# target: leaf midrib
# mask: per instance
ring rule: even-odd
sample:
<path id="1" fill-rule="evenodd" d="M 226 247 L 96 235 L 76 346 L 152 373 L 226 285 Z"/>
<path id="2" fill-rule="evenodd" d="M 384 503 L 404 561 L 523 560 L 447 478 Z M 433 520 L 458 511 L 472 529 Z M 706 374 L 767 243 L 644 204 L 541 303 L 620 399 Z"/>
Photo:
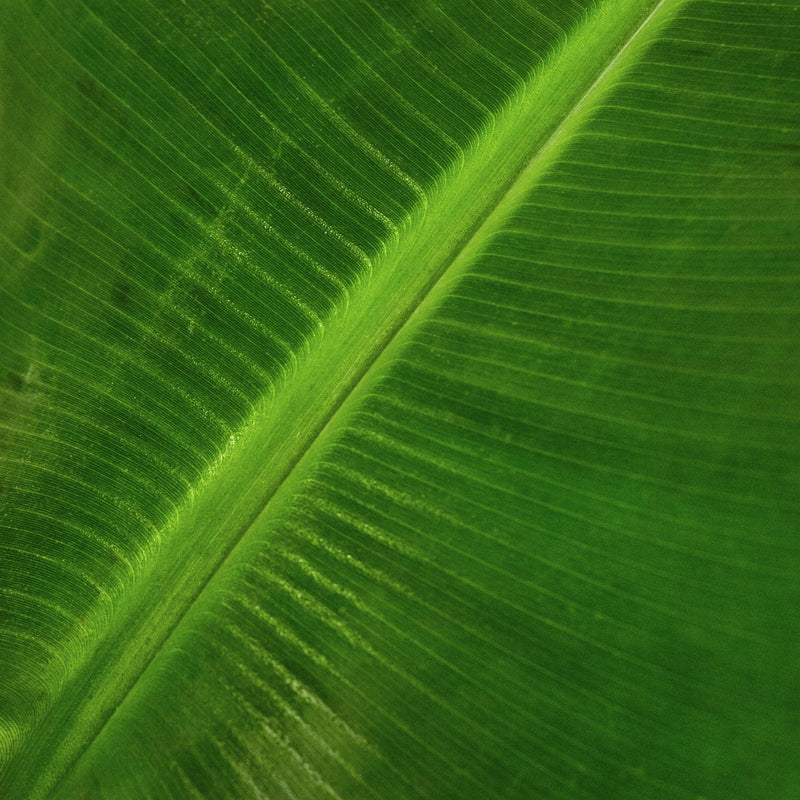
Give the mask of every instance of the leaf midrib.
<path id="1" fill-rule="evenodd" d="M 29 787 L 31 774 L 40 778 L 33 796 L 49 795 L 92 744 L 173 635 L 177 627 L 224 566 L 247 541 L 256 521 L 269 514 L 279 499 L 290 496 L 323 447 L 363 397 L 378 374 L 477 255 L 482 245 L 550 166 L 602 96 L 612 77 L 628 62 L 643 33 L 668 17 L 684 0 L 649 0 L 642 11 L 637 0 L 616 0 L 599 5 L 571 35 L 571 39 L 525 82 L 455 167 L 451 168 L 427 203 L 414 216 L 355 297 L 329 320 L 324 333 L 309 349 L 308 356 L 273 399 L 262 402 L 184 504 L 138 574 L 136 586 L 119 603 L 100 640 L 84 643 L 84 659 L 38 726 L 37 747 L 20 755 L 7 787 Z M 274 432 L 294 420 L 296 435 Z M 455 235 L 442 237 L 441 229 L 452 230 L 454 218 L 461 224 Z M 314 395 L 329 399 L 324 409 L 315 408 Z M 413 268 L 418 263 L 434 264 L 420 275 Z M 537 110 L 555 110 L 544 124 Z M 196 566 L 208 558 L 213 567 L 203 571 Z M 587 66 L 583 53 L 600 54 Z M 227 512 L 224 518 L 215 518 L 220 507 Z M 380 325 L 365 325 L 377 315 Z M 123 650 L 118 644 L 126 639 L 131 644 Z M 226 537 L 219 531 L 236 531 Z"/>

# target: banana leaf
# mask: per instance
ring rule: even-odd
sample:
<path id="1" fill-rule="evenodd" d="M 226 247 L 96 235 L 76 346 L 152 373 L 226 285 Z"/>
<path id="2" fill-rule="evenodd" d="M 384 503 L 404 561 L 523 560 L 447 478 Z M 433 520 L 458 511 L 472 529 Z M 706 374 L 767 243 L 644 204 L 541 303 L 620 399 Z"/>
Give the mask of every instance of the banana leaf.
<path id="1" fill-rule="evenodd" d="M 319 798 L 800 799 L 800 12 L 795 3 L 715 0 L 228 0 L 3 0 L 0 26 L 0 797 L 19 798 Z"/>

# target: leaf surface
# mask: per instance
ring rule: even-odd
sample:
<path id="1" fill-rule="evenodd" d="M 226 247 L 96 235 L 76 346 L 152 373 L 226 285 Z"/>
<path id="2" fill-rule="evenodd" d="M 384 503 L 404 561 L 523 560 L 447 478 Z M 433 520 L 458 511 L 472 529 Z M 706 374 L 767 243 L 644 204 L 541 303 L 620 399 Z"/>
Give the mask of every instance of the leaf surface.
<path id="1" fill-rule="evenodd" d="M 799 784 L 798 460 L 800 135 L 800 16 L 792 3 L 661 2 L 209 3 L 14 2 L 0 23 L 0 174 L 2 178 L 0 414 L 0 783 L 5 797 L 792 798 Z"/>

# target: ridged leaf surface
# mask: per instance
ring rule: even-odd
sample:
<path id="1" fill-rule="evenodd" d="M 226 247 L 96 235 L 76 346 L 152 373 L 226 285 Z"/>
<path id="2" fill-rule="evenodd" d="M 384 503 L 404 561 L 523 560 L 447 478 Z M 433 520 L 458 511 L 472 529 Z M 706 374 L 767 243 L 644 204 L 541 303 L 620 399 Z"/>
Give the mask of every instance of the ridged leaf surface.
<path id="1" fill-rule="evenodd" d="M 3 798 L 599 798 L 703 800 L 798 798 L 800 782 L 800 407 L 800 13 L 794 4 L 697 0 L 317 2 L 5 0 L 0 19 L 0 789 Z"/>

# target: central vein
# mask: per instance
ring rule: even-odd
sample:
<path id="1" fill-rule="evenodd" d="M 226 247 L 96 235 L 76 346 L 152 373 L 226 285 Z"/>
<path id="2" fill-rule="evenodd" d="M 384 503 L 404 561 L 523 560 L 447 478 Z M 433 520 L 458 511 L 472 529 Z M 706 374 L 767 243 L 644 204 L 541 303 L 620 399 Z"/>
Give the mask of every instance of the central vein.
<path id="1" fill-rule="evenodd" d="M 392 357 L 420 319 L 435 305 L 523 195 L 533 187 L 635 53 L 645 31 L 654 30 L 679 3 L 662 0 L 657 4 L 617 0 L 599 5 L 557 53 L 522 86 L 449 174 L 374 266 L 370 279 L 356 289 L 348 305 L 327 321 L 323 332 L 273 399 L 263 400 L 203 481 L 187 499 L 108 626 L 105 636 L 68 683 L 40 727 L 36 750 L 20 760 L 20 781 L 31 764 L 49 763 L 47 792 L 70 770 L 135 686 L 194 604 L 249 535 L 257 518 L 269 513 L 275 499 L 288 494 L 368 386 L 379 365 Z M 76 712 L 74 697 L 88 698 Z"/>

